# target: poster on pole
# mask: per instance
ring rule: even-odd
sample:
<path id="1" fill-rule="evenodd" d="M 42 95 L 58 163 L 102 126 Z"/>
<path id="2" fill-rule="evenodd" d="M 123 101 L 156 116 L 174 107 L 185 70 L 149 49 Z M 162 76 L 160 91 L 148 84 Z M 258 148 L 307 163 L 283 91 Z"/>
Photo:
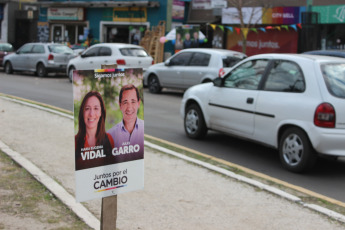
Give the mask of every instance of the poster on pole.
<path id="1" fill-rule="evenodd" d="M 140 67 L 130 69 L 111 69 L 79 70 L 73 72 L 74 121 L 75 147 L 75 167 L 76 189 L 76 200 L 79 202 L 115 195 L 144 188 L 144 124 L 143 87 L 142 83 L 143 75 L 143 71 Z"/>

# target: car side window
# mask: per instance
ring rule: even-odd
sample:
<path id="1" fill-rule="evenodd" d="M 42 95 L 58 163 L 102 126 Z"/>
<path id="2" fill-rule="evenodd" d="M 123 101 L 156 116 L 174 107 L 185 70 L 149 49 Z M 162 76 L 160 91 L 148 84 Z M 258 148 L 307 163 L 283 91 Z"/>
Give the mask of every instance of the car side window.
<path id="1" fill-rule="evenodd" d="M 93 57 L 98 55 L 99 47 L 96 47 L 92 48 L 86 51 L 83 55 L 85 57 Z"/>
<path id="2" fill-rule="evenodd" d="M 98 57 L 99 56 L 111 56 L 111 49 L 108 47 L 101 47 L 99 51 Z"/>
<path id="3" fill-rule="evenodd" d="M 209 63 L 211 56 L 210 54 L 202 53 L 195 52 L 190 61 L 189 66 L 208 66 L 209 64 Z"/>
<path id="4" fill-rule="evenodd" d="M 33 45 L 29 45 L 31 44 L 27 45 L 26 45 L 22 47 L 19 51 L 20 54 L 23 54 L 30 53 L 32 49 Z"/>
<path id="5" fill-rule="evenodd" d="M 269 62 L 269 60 L 264 59 L 261 59 L 257 60 L 251 60 L 244 63 L 232 70 L 225 78 L 224 83 L 224 87 L 232 88 L 249 89 L 253 90 L 258 89 L 258 87 L 264 72 Z"/>
<path id="6" fill-rule="evenodd" d="M 177 66 L 187 66 L 189 63 L 191 57 L 193 53 L 191 52 L 183 52 L 185 53 L 181 53 L 177 55 L 170 60 L 170 65 Z"/>
<path id="7" fill-rule="evenodd" d="M 44 46 L 42 45 L 34 45 L 33 50 L 32 48 L 32 53 L 45 53 Z"/>
<path id="8" fill-rule="evenodd" d="M 290 61 L 282 60 L 275 60 L 272 68 L 269 73 L 263 89 L 267 91 L 290 92 L 303 92 L 305 89 L 305 82 L 302 71 L 296 63 Z"/>

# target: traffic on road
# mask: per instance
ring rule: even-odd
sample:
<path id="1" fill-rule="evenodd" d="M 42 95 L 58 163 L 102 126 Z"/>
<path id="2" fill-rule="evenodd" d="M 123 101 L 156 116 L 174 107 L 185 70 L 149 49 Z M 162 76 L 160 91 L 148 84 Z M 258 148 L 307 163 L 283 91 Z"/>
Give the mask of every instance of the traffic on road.
<path id="1" fill-rule="evenodd" d="M 322 160 L 316 162 L 316 167 L 310 171 L 304 174 L 297 174 L 289 172 L 280 165 L 278 152 L 274 149 L 238 138 L 213 131 L 209 131 L 206 139 L 200 140 L 194 140 L 186 137 L 184 129 L 184 125 L 179 113 L 184 91 L 180 90 L 173 90 L 165 89 L 158 95 L 149 93 L 148 89 L 144 89 L 145 121 L 145 133 L 198 151 L 248 168 L 270 176 L 324 195 L 340 201 L 345 202 L 344 192 L 345 188 L 345 159 L 341 158 L 337 160 L 321 158 Z M 0 93 L 12 95 L 48 104 L 68 110 L 73 112 L 73 97 L 71 84 L 66 76 L 62 75 L 49 76 L 48 78 L 39 78 L 32 74 L 19 74 L 8 75 L 4 72 L 0 72 Z"/>

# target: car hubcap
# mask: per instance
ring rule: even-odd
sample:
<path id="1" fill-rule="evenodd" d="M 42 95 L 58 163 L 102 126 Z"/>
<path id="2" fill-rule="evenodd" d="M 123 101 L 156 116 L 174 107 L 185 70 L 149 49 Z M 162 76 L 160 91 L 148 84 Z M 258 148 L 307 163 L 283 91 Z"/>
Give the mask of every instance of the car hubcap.
<path id="1" fill-rule="evenodd" d="M 303 153 L 303 143 L 299 137 L 298 135 L 292 134 L 285 139 L 283 147 L 283 156 L 286 163 L 292 166 L 294 166 L 300 163 Z"/>
<path id="2" fill-rule="evenodd" d="M 156 79 L 154 78 L 153 77 L 150 81 L 150 88 L 152 91 L 156 91 L 157 88 L 158 90 L 158 83 Z"/>
<path id="3" fill-rule="evenodd" d="M 196 133 L 196 132 L 198 128 L 198 124 L 199 118 L 197 112 L 195 110 L 191 110 L 187 113 L 185 122 L 186 128 L 188 133 L 192 134 Z"/>

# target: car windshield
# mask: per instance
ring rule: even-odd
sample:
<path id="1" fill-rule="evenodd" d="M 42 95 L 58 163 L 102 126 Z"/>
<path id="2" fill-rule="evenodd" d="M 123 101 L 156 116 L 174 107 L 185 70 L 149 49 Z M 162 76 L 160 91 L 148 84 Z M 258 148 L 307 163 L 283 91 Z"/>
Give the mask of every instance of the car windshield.
<path id="1" fill-rule="evenodd" d="M 321 65 L 321 69 L 329 92 L 336 97 L 345 98 L 345 64 L 341 63 L 334 63 L 332 64 L 325 64 Z"/>
<path id="2" fill-rule="evenodd" d="M 0 51 L 11 52 L 13 51 L 13 49 L 12 45 L 8 44 L 0 44 Z"/>
<path id="3" fill-rule="evenodd" d="M 73 52 L 73 50 L 66 46 L 62 45 L 50 45 L 49 47 L 49 51 L 53 53 L 63 53 L 72 54 Z"/>
<path id="4" fill-rule="evenodd" d="M 123 56 L 128 56 L 143 57 L 147 57 L 149 56 L 145 50 L 141 48 L 124 48 L 120 49 L 120 51 Z"/>

